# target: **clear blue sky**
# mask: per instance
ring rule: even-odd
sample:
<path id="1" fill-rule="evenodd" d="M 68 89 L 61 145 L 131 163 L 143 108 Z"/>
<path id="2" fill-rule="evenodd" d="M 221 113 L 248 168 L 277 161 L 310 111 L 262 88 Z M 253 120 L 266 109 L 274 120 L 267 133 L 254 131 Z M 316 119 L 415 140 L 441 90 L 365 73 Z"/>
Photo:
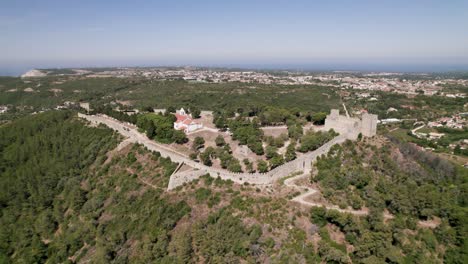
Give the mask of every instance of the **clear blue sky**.
<path id="1" fill-rule="evenodd" d="M 126 1 L 82 0 L 78 1 L 30 0 L 1 0 L 0 5 L 0 67 L 4 69 L 19 67 L 79 66 L 192 64 L 209 65 L 315 65 L 329 67 L 360 65 L 468 65 L 468 1 L 450 0 L 442 1 L 396 0 L 390 1 L 372 0 L 286 1 L 264 0 L 210 1 L 197 0 L 183 1 Z"/>

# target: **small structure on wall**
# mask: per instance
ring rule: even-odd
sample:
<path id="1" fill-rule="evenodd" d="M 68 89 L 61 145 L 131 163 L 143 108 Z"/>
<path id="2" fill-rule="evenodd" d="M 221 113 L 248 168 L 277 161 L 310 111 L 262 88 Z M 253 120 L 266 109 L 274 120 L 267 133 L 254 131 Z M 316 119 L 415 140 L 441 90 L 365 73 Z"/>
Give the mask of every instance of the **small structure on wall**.
<path id="1" fill-rule="evenodd" d="M 176 120 L 174 123 L 174 129 L 178 130 L 182 130 L 186 133 L 192 132 L 198 129 L 199 129 L 203 128 L 203 124 L 198 123 L 193 120 L 191 114 L 187 114 L 185 110 L 182 107 L 181 109 L 176 111 L 175 116 L 176 116 Z"/>
<path id="2" fill-rule="evenodd" d="M 371 137 L 376 135 L 378 118 L 377 115 L 365 113 L 363 114 L 361 119 L 340 115 L 338 109 L 332 109 L 330 114 L 326 116 L 325 123 L 325 129 L 328 130 L 332 129 L 337 132 L 345 136 L 349 139 L 353 140 L 357 139 L 359 133 L 366 137 Z"/>

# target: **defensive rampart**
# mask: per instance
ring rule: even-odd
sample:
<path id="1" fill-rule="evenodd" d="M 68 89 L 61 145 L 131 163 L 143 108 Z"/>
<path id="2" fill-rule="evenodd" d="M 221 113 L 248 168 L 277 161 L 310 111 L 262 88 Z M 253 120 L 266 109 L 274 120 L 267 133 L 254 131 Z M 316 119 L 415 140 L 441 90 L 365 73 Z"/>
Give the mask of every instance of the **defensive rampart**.
<path id="1" fill-rule="evenodd" d="M 231 180 L 237 183 L 242 184 L 246 182 L 250 184 L 259 185 L 268 185 L 281 178 L 287 176 L 296 171 L 310 171 L 312 162 L 319 156 L 327 153 L 332 146 L 346 141 L 346 136 L 338 136 L 326 143 L 316 150 L 305 154 L 299 155 L 297 159 L 284 164 L 266 173 L 236 173 L 221 169 L 206 166 L 189 158 L 184 154 L 176 151 L 164 145 L 149 139 L 144 134 L 140 133 L 134 125 L 120 121 L 105 115 L 87 115 L 78 113 L 79 117 L 83 118 L 93 123 L 97 124 L 101 123 L 117 131 L 124 136 L 129 138 L 133 142 L 141 144 L 145 146 L 150 150 L 159 152 L 162 157 L 170 158 L 174 162 L 180 163 L 183 162 L 196 170 L 178 173 L 171 176 L 168 187 L 169 191 L 183 184 L 194 180 L 205 174 L 209 174 L 213 177 L 219 177 L 225 180 Z"/>

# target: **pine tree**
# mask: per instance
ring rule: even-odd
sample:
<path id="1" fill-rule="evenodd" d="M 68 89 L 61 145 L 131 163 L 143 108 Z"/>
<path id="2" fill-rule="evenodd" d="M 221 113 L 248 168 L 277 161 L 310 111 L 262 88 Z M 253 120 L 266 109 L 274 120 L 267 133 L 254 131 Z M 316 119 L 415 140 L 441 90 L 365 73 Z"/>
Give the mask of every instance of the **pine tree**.
<path id="1" fill-rule="evenodd" d="M 147 127 L 146 134 L 148 138 L 153 139 L 155 136 L 156 128 L 153 122 L 149 122 Z"/>

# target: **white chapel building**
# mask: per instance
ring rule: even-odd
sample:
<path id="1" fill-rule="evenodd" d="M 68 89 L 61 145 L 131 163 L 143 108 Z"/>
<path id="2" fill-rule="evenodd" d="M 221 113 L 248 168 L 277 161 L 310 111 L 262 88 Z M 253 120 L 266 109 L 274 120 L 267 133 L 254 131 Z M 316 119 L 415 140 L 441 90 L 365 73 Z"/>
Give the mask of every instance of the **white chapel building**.
<path id="1" fill-rule="evenodd" d="M 176 111 L 175 115 L 177 119 L 174 123 L 174 129 L 178 130 L 182 130 L 186 133 L 192 132 L 198 129 L 199 129 L 203 128 L 203 124 L 198 123 L 193 120 L 191 114 L 187 114 L 185 110 L 182 107 L 181 109 Z"/>

